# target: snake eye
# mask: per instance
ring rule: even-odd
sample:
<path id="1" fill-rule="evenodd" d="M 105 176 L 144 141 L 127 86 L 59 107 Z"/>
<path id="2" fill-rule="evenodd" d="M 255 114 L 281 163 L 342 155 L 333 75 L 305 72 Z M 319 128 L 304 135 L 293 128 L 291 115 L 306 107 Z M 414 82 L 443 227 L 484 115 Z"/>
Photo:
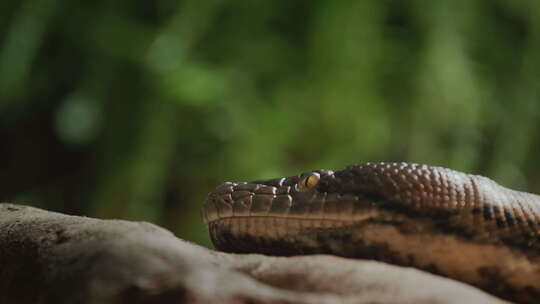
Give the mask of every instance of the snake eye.
<path id="1" fill-rule="evenodd" d="M 306 173 L 301 176 L 299 181 L 297 184 L 297 190 L 302 192 L 314 188 L 318 183 L 320 179 L 320 174 L 315 172 L 310 172 L 312 173 Z"/>

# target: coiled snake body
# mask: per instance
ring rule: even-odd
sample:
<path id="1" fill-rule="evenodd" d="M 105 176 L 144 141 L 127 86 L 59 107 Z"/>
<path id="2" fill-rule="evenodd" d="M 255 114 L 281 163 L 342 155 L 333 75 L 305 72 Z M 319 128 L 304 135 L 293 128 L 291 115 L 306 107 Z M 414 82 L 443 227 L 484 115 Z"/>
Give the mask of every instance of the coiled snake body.
<path id="1" fill-rule="evenodd" d="M 203 217 L 215 247 L 226 252 L 289 255 L 325 253 L 347 257 L 372 259 L 400 265 L 415 267 L 471 284 L 504 298 L 525 303 L 538 303 L 540 298 L 540 196 L 508 189 L 483 176 L 471 175 L 444 168 L 408 163 L 367 163 L 360 165 L 354 165 L 338 171 L 318 170 L 291 177 L 242 183 L 224 183 L 209 194 L 203 208 Z"/>

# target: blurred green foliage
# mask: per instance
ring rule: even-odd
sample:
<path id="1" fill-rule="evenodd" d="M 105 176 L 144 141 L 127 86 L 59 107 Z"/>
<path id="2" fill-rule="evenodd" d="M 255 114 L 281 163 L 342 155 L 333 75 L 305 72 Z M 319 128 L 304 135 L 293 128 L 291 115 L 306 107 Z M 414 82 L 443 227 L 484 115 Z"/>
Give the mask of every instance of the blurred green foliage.
<path id="1" fill-rule="evenodd" d="M 450 1 L 255 1 L 185 0 L 127 1 L 7 0 L 0 3 L 0 156 L 2 160 L 0 198 L 65 212 L 102 217 L 153 221 L 175 231 L 179 236 L 208 245 L 208 240 L 198 212 L 207 192 L 225 180 L 239 181 L 290 175 L 317 168 L 337 169 L 349 164 L 370 161 L 410 161 L 432 164 L 487 175 L 506 185 L 540 193 L 540 99 L 540 1 Z"/>

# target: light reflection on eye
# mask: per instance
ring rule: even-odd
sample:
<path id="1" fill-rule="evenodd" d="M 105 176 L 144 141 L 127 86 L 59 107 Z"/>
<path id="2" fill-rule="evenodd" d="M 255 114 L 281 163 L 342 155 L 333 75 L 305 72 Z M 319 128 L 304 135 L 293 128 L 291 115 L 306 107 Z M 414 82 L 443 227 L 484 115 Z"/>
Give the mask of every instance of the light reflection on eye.
<path id="1" fill-rule="evenodd" d="M 320 179 L 320 174 L 315 172 L 312 172 L 303 174 L 302 175 L 298 183 L 297 184 L 297 191 L 301 191 L 301 192 L 309 190 L 315 187 L 318 183 Z"/>

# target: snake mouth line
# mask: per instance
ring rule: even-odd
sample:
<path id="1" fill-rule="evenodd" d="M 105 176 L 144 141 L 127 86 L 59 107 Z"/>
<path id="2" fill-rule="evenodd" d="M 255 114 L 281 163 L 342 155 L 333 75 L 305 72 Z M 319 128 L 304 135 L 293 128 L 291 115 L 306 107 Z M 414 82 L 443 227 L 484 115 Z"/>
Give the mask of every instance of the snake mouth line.
<path id="1" fill-rule="evenodd" d="M 209 195 L 204 204 L 202 212 L 204 222 L 207 224 L 224 219 L 232 219 L 252 217 L 278 218 L 299 221 L 303 220 L 310 221 L 331 221 L 349 223 L 359 222 L 381 213 L 373 207 L 374 201 L 352 193 L 337 193 L 321 192 L 315 189 L 303 192 L 298 191 L 290 186 L 277 187 L 261 184 L 241 184 L 225 183 Z"/>
<path id="2" fill-rule="evenodd" d="M 352 218 L 342 219 L 319 217 L 305 217 L 281 215 L 265 215 L 243 216 L 228 216 L 222 217 L 206 222 L 207 225 L 219 225 L 217 226 L 229 225 L 232 223 L 243 221 L 249 221 L 251 220 L 256 221 L 263 219 L 270 221 L 274 220 L 282 223 L 287 226 L 294 226 L 312 228 L 344 227 L 349 226 L 354 226 L 366 221 L 373 219 L 379 219 L 382 217 L 377 213 L 373 212 L 371 213 L 357 216 Z M 389 216 L 387 220 L 391 220 Z M 294 223 L 292 224 L 286 224 L 288 223 Z"/>

